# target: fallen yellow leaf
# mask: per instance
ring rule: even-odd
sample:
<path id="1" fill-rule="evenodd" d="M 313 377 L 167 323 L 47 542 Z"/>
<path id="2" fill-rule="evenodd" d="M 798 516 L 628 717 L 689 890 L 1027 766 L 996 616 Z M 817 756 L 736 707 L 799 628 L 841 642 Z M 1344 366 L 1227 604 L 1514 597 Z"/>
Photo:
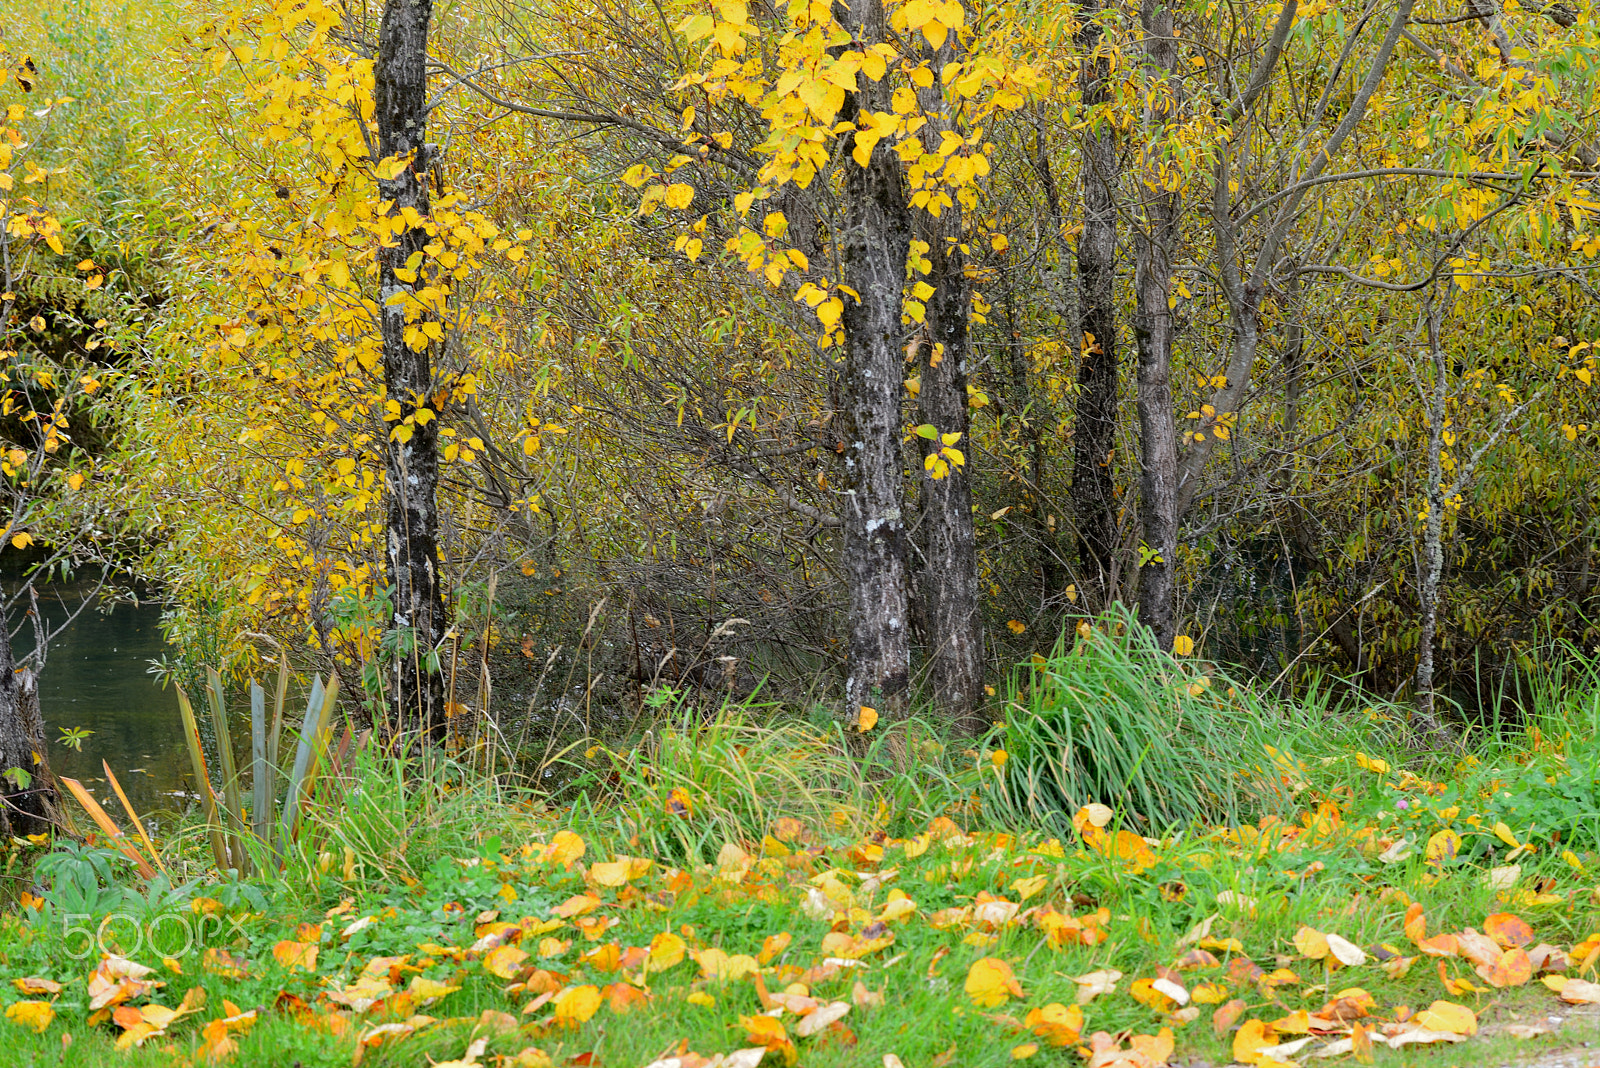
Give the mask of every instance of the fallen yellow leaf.
<path id="1" fill-rule="evenodd" d="M 1009 963 L 997 958 L 985 957 L 973 963 L 969 969 L 965 982 L 965 991 L 974 1004 L 982 1008 L 993 1008 L 1005 1003 L 1011 997 L 1023 998 L 1024 993 Z"/>

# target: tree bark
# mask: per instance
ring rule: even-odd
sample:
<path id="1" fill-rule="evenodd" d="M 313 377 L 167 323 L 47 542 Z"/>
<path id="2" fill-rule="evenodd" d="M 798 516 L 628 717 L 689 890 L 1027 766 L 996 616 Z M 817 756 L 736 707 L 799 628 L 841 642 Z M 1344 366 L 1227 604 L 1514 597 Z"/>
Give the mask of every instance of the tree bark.
<path id="1" fill-rule="evenodd" d="M 1421 612 L 1418 654 L 1414 680 L 1416 707 L 1413 724 L 1424 748 L 1447 749 L 1453 738 L 1438 717 L 1435 705 L 1434 657 L 1438 614 L 1438 593 L 1444 565 L 1443 528 L 1446 503 L 1471 469 L 1466 467 L 1451 488 L 1443 484 L 1444 435 L 1448 426 L 1448 368 L 1441 337 L 1442 312 L 1436 299 L 1431 301 L 1426 313 L 1432 381 L 1431 395 L 1425 397 L 1428 422 L 1426 507 L 1422 551 L 1418 560 L 1419 595 Z"/>
<path id="2" fill-rule="evenodd" d="M 1117 530 L 1113 459 L 1118 421 L 1119 377 L 1115 311 L 1116 189 L 1121 174 L 1115 135 L 1110 123 L 1102 121 L 1084 132 L 1081 155 L 1083 227 L 1077 250 L 1079 285 L 1079 333 L 1073 345 L 1082 353 L 1078 369 L 1072 489 L 1084 599 L 1091 610 L 1104 607 L 1109 599 Z M 1109 102 L 1110 60 L 1098 54 L 1084 63 L 1080 73 L 1083 106 L 1090 108 Z M 1103 34 L 1088 7 L 1076 43 L 1080 53 L 1093 54 Z"/>
<path id="3" fill-rule="evenodd" d="M 1178 463 L 1170 381 L 1174 329 L 1171 302 L 1171 267 L 1177 238 L 1179 193 L 1166 189 L 1156 160 L 1146 160 L 1139 183 L 1145 222 L 1135 237 L 1135 331 L 1139 352 L 1137 406 L 1141 446 L 1141 520 L 1144 544 L 1139 572 L 1139 613 L 1141 622 L 1153 630 L 1159 648 L 1171 650 L 1176 633 L 1176 558 L 1178 523 Z M 1155 0 L 1144 0 L 1140 13 L 1147 59 L 1159 79 L 1171 76 L 1179 60 L 1171 10 Z M 1159 128 L 1171 118 L 1177 103 L 1151 92 L 1147 124 Z"/>
<path id="4" fill-rule="evenodd" d="M 845 716 L 852 723 L 864 706 L 894 717 L 906 714 L 910 659 L 909 627 L 910 595 L 908 540 L 904 512 L 900 406 L 903 378 L 901 295 L 910 238 L 909 208 L 898 160 L 882 141 L 874 147 L 865 167 L 847 158 L 842 194 L 844 222 L 839 248 L 844 283 L 859 296 L 844 295 L 842 320 L 845 354 L 843 377 L 844 493 L 848 499 L 842 510 L 844 566 L 849 588 L 849 652 Z M 884 10 L 880 0 L 850 0 L 848 29 L 862 46 L 885 39 Z M 844 118 L 852 120 L 863 111 L 890 111 L 889 82 L 864 80 L 862 87 L 847 100 Z"/>
<path id="5" fill-rule="evenodd" d="M 407 161 L 398 175 L 378 181 L 380 196 L 389 203 L 389 217 L 409 220 L 380 251 L 381 320 L 388 437 L 385 449 L 386 563 L 392 602 L 392 627 L 400 639 L 395 652 L 390 698 L 398 728 L 443 739 L 446 724 L 442 680 L 435 654 L 445 631 L 446 609 L 438 568 L 438 413 L 432 407 L 431 343 L 413 328 L 427 321 L 437 321 L 441 309 L 424 306 L 417 293 L 427 285 L 426 252 L 429 214 L 426 79 L 426 59 L 433 0 L 385 0 L 374 74 L 380 158 Z"/>
<path id="6" fill-rule="evenodd" d="M 23 836 L 46 833 L 54 826 L 57 794 L 55 782 L 49 767 L 36 678 L 31 670 L 16 670 L 8 632 L 0 630 L 0 775 L 0 836 Z"/>
<path id="7" fill-rule="evenodd" d="M 983 644 L 970 478 L 966 466 L 949 465 L 944 477 L 934 479 L 925 464 L 920 476 L 920 520 L 923 536 L 922 590 L 929 629 L 929 664 L 933 695 L 942 713 L 960 728 L 975 729 L 983 695 Z M 927 340 L 920 346 L 919 423 L 932 425 L 942 434 L 961 434 L 959 449 L 968 450 L 969 414 L 967 392 L 970 294 L 961 249 L 961 206 L 947 208 L 929 232 L 930 284 L 935 288 L 926 309 Z M 918 438 L 924 457 L 939 450 L 939 441 Z"/>

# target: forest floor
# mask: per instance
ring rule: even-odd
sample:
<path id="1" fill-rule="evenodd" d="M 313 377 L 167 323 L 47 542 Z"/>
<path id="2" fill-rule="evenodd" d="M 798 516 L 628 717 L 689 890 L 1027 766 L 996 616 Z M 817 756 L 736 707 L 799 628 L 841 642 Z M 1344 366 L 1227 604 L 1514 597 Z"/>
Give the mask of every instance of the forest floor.
<path id="1" fill-rule="evenodd" d="M 205 830 L 193 825 L 161 844 L 116 843 L 163 870 L 142 879 L 103 846 L 62 844 L 36 860 L 34 886 L 0 921 L 0 1063 L 21 1065 L 576 1066 L 591 1068 L 998 1068 L 1018 1062 L 1103 1068 L 1339 1064 L 1600 1066 L 1600 870 L 1595 739 L 1578 726 L 1558 741 L 1538 732 L 1444 766 L 1318 746 L 1315 736 L 1281 738 L 1245 769 L 1256 802 L 1251 818 L 1161 831 L 1101 803 L 1028 821 L 1008 814 L 997 788 L 1021 774 L 1020 724 L 961 750 L 882 727 L 872 744 L 798 724 L 760 727 L 726 718 L 653 728 L 649 746 L 583 752 L 561 808 L 456 768 L 429 778 L 369 753 L 324 780 L 294 847 L 263 875 L 219 877 L 208 867 Z M 1331 720 L 1339 746 L 1364 737 L 1348 720 Z"/>

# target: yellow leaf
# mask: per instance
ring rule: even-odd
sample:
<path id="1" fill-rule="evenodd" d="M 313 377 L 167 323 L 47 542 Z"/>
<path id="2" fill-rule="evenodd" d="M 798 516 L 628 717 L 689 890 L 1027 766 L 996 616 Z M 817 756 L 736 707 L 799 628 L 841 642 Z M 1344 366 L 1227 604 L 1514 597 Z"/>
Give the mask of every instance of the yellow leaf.
<path id="1" fill-rule="evenodd" d="M 20 1025 L 28 1027 L 38 1033 L 43 1033 L 54 1019 L 55 1013 L 50 1003 L 45 1001 L 30 1000 L 14 1003 L 6 1008 L 5 1016 Z"/>
<path id="2" fill-rule="evenodd" d="M 1258 1051 L 1262 1048 L 1276 1044 L 1276 1033 L 1270 1025 L 1258 1019 L 1253 1019 L 1246 1022 L 1234 1037 L 1233 1046 L 1233 1059 L 1244 1064 L 1258 1064 L 1263 1060 L 1262 1056 Z"/>
<path id="3" fill-rule="evenodd" d="M 455 985 L 415 975 L 407 988 L 407 992 L 423 1004 L 437 1000 L 460 989 L 460 985 Z"/>
<path id="4" fill-rule="evenodd" d="M 1470 1036 L 1477 1033 L 1477 1019 L 1472 1010 L 1458 1004 L 1444 1001 L 1435 1001 L 1429 1008 L 1418 1013 L 1413 1019 L 1419 1026 L 1429 1031 L 1440 1031 Z"/>
<path id="5" fill-rule="evenodd" d="M 587 1021 L 595 1015 L 603 1001 L 600 991 L 594 984 L 566 988 L 553 999 L 555 1023 L 570 1026 L 576 1026 Z"/>
<path id="6" fill-rule="evenodd" d="M 607 887 L 620 887 L 628 882 L 631 865 L 629 857 L 613 861 L 593 864 L 589 869 L 590 876 L 597 884 Z"/>
<path id="7" fill-rule="evenodd" d="M 695 958 L 700 965 L 706 978 L 716 981 L 733 981 L 757 974 L 759 970 L 759 964 L 754 957 L 742 954 L 731 955 L 720 949 L 712 947 L 698 953 Z"/>
<path id="8" fill-rule="evenodd" d="M 1329 945 L 1327 937 L 1322 933 L 1307 926 L 1302 926 L 1293 938 L 1294 945 L 1304 957 L 1313 960 L 1321 960 L 1329 955 Z"/>
<path id="9" fill-rule="evenodd" d="M 965 982 L 965 991 L 974 1004 L 982 1008 L 993 1008 L 1005 1003 L 1011 997 L 1023 998 L 1024 993 L 1009 963 L 997 958 L 987 957 L 974 962 L 969 969 Z"/>
<path id="10" fill-rule="evenodd" d="M 1452 830 L 1446 829 L 1438 832 L 1431 836 L 1427 844 L 1425 855 L 1428 864 L 1438 866 L 1453 859 L 1458 855 L 1461 843 L 1461 836 Z"/>
<path id="11" fill-rule="evenodd" d="M 545 859 L 551 863 L 564 864 L 582 857 L 587 849 L 582 838 L 573 832 L 562 830 L 555 833 L 545 853 Z"/>
<path id="12" fill-rule="evenodd" d="M 1187 656 L 1193 654 L 1194 644 L 1192 637 L 1185 635 L 1177 635 L 1173 641 L 1173 653 L 1179 656 Z"/>
<path id="13" fill-rule="evenodd" d="M 859 732 L 866 732 L 872 730 L 878 721 L 880 715 L 873 707 L 860 706 L 857 728 Z"/>
<path id="14" fill-rule="evenodd" d="M 662 971 L 675 966 L 685 958 L 687 948 L 684 940 L 675 934 L 667 932 L 655 936 L 651 941 L 647 966 L 649 971 Z"/>
<path id="15" fill-rule="evenodd" d="M 688 184 L 676 183 L 667 187 L 663 200 L 668 207 L 676 209 L 687 208 L 693 200 L 694 188 Z"/>
<path id="16" fill-rule="evenodd" d="M 1015 881 L 1011 885 L 1011 890 L 1018 895 L 1019 900 L 1023 901 L 1043 890 L 1050 878 L 1044 875 L 1036 875 Z"/>
<path id="17" fill-rule="evenodd" d="M 34 540 L 30 534 L 26 532 L 19 532 L 12 537 L 11 542 L 13 546 L 19 549 L 24 549 L 30 546 Z"/>
<path id="18" fill-rule="evenodd" d="M 499 946 L 489 951 L 483 959 L 484 968 L 491 974 L 503 979 L 511 979 L 515 977 L 523 961 L 527 960 L 528 954 L 516 946 L 507 944 Z"/>
<path id="19" fill-rule="evenodd" d="M 1011 1050 L 1011 1056 L 1013 1060 L 1024 1060 L 1032 1057 L 1038 1052 L 1040 1047 L 1037 1043 L 1030 1042 L 1019 1045 L 1015 1047 Z"/>

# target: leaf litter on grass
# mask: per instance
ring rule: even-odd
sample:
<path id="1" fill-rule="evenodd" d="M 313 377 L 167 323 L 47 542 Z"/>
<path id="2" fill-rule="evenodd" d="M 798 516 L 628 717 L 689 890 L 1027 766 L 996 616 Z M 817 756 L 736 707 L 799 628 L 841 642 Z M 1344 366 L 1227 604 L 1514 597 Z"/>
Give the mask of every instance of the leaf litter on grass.
<path id="1" fill-rule="evenodd" d="M 449 881 L 418 881 L 360 916 L 353 897 L 313 918 L 259 916 L 249 940 L 205 950 L 194 967 L 169 959 L 166 979 L 148 964 L 109 954 L 86 973 L 16 977 L 9 1026 L 39 1036 L 80 1022 L 121 1049 L 160 1046 L 178 1063 L 225 1062 L 264 1020 L 300 1027 L 343 1049 L 351 1064 L 381 1054 L 389 1062 L 525 1068 L 566 1064 L 605 1068 L 755 1068 L 756 1064 L 995 1064 L 1075 1053 L 1088 1068 L 1161 1068 L 1180 1047 L 1222 1051 L 1236 1063 L 1278 1068 L 1318 1059 L 1372 1060 L 1376 1048 L 1469 1042 L 1497 994 L 1527 987 L 1569 1004 L 1600 1004 L 1600 932 L 1570 938 L 1595 916 L 1595 889 L 1511 864 L 1473 865 L 1463 852 L 1472 835 L 1490 836 L 1526 863 L 1536 850 L 1504 825 L 1433 829 L 1420 852 L 1396 849 L 1426 828 L 1414 822 L 1372 821 L 1348 797 L 1310 800 L 1293 823 L 1275 817 L 1207 832 L 1151 838 L 1127 830 L 1109 805 L 1085 805 L 1073 816 L 1071 840 L 971 829 L 941 816 L 909 836 L 838 837 L 839 824 L 806 825 L 785 816 L 751 841 L 724 843 L 712 864 L 605 852 L 571 828 L 456 863 L 482 892 L 455 900 Z M 1362 755 L 1357 766 L 1421 800 L 1434 785 Z M 173 1005 L 167 983 L 191 973 L 231 995 L 211 998 L 195 983 Z M 1463 924 L 1465 902 L 1486 902 L 1492 909 Z M 1436 924 L 1420 896 L 1457 922 Z"/>

